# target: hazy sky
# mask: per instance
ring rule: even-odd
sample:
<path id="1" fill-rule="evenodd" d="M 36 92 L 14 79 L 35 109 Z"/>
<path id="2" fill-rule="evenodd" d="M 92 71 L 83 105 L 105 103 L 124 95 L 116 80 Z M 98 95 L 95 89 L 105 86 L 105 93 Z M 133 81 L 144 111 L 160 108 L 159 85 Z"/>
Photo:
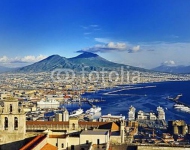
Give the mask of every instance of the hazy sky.
<path id="1" fill-rule="evenodd" d="M 190 65 L 190 0 L 0 0 L 0 66 L 15 66 L 24 65 L 38 61 L 52 54 L 58 54 L 65 57 L 73 57 L 84 51 L 90 51 L 96 53 L 105 58 L 112 61 L 146 68 L 151 68 L 161 64 L 184 65 Z"/>

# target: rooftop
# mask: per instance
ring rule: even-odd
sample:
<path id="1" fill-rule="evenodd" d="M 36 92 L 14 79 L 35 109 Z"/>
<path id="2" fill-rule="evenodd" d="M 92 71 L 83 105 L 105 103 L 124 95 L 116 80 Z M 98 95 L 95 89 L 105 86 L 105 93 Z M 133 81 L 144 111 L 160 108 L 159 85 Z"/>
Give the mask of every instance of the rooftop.
<path id="1" fill-rule="evenodd" d="M 108 133 L 108 131 L 106 130 L 85 130 L 81 132 L 81 135 L 107 135 Z"/>
<path id="2" fill-rule="evenodd" d="M 43 150 L 58 150 L 58 148 L 48 143 L 47 143 L 40 149 Z"/>

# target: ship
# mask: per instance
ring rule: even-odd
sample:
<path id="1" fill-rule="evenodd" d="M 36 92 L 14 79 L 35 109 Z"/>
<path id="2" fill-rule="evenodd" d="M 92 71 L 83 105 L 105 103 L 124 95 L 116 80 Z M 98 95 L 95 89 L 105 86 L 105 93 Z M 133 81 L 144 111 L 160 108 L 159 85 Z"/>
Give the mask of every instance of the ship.
<path id="1" fill-rule="evenodd" d="M 174 108 L 181 111 L 190 113 L 190 108 L 182 104 L 176 104 L 175 103 Z"/>
<path id="2" fill-rule="evenodd" d="M 79 109 L 72 111 L 69 116 L 71 117 L 80 115 L 84 112 L 83 109 L 79 108 Z"/>
<path id="3" fill-rule="evenodd" d="M 58 108 L 60 104 L 60 102 L 53 99 L 44 99 L 40 100 L 38 103 L 37 101 L 37 106 L 41 108 Z"/>
<path id="4" fill-rule="evenodd" d="M 94 114 L 101 111 L 101 107 L 98 107 L 94 106 L 89 109 L 85 111 L 87 112 L 84 113 L 89 114 Z"/>

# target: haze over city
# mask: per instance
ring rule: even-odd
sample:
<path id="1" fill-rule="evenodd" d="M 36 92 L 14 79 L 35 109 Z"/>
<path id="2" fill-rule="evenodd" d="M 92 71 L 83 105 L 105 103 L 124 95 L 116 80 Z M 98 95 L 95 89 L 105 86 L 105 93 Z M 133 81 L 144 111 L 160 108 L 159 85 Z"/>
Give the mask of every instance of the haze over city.
<path id="1" fill-rule="evenodd" d="M 31 1 L 19 0 L 20 1 L 8 0 L 0 0 L 0 7 L 0 66 L 15 67 L 24 66 L 41 60 L 51 55 L 56 54 L 69 58 L 75 56 L 82 52 L 86 51 L 95 53 L 111 61 L 150 69 L 158 66 L 162 64 L 171 65 L 190 65 L 189 57 L 190 39 L 190 32 L 189 28 L 190 24 L 190 1 L 186 0 L 181 1 L 177 0 L 160 1 L 158 0 L 137 0 L 127 1 L 123 0 L 119 1 L 109 0 L 95 0 L 87 1 L 83 0 L 79 1 L 74 0 L 68 1 L 61 1 L 63 0 L 53 1 L 43 0 L 39 1 L 35 0 Z"/>

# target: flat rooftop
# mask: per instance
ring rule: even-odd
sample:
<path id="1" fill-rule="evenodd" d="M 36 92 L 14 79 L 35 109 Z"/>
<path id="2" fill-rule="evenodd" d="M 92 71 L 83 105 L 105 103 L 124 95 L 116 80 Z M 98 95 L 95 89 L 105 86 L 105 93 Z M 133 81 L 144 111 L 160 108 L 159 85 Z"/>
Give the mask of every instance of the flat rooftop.
<path id="1" fill-rule="evenodd" d="M 81 135 L 107 135 L 108 133 L 108 131 L 106 130 L 100 131 L 102 130 L 85 130 L 81 132 Z"/>

